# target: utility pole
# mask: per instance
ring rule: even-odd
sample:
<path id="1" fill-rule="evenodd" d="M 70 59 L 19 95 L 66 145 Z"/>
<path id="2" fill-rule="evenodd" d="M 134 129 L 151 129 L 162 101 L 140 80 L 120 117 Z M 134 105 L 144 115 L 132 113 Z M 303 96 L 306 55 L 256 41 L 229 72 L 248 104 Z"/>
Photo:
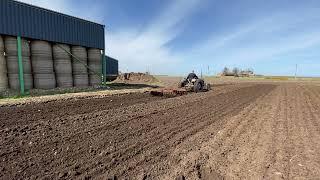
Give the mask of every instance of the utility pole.
<path id="1" fill-rule="evenodd" d="M 298 65 L 296 63 L 295 74 L 295 81 L 297 79 L 297 75 Z"/>

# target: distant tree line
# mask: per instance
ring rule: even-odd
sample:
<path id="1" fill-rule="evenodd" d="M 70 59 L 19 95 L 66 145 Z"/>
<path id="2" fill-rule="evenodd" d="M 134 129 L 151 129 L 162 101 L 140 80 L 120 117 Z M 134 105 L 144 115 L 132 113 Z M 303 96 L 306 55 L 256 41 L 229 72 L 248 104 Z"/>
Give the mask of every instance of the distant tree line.
<path id="1" fill-rule="evenodd" d="M 251 68 L 245 69 L 241 69 L 237 67 L 234 67 L 231 71 L 228 67 L 224 67 L 224 69 L 222 71 L 221 75 L 224 76 L 230 76 L 239 77 L 254 76 L 254 70 Z"/>

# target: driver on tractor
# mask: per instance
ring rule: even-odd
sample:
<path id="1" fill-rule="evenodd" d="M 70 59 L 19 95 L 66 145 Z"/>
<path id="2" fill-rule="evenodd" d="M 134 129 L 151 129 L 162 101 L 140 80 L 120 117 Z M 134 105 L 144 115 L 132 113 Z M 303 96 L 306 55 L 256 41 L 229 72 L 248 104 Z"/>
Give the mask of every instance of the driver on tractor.
<path id="1" fill-rule="evenodd" d="M 179 88 L 186 88 L 191 89 L 195 92 L 197 92 L 203 90 L 204 85 L 204 81 L 203 80 L 198 78 L 198 77 L 194 72 L 193 70 L 187 77 L 188 78 L 183 79 L 179 84 Z"/>
<path id="2" fill-rule="evenodd" d="M 195 71 L 193 71 L 190 73 L 189 74 L 186 79 L 190 81 L 193 79 L 198 79 L 197 75 L 193 72 Z"/>

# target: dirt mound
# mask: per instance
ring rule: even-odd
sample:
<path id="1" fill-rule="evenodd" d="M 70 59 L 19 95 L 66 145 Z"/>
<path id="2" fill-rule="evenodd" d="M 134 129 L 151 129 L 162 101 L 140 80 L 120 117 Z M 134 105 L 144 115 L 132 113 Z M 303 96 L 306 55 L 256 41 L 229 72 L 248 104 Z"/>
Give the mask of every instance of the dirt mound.
<path id="1" fill-rule="evenodd" d="M 139 83 L 151 83 L 158 82 L 158 80 L 153 76 L 149 74 L 143 73 L 136 73 L 133 72 L 129 73 L 124 73 L 119 75 L 115 81 L 116 82 L 122 82 Z"/>

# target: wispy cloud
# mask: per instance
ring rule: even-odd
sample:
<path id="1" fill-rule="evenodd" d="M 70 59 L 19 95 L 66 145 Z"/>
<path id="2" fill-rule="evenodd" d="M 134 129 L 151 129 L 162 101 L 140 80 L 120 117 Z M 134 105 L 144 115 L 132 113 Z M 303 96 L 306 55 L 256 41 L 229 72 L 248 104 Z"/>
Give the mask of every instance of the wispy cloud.
<path id="1" fill-rule="evenodd" d="M 51 10 L 62 13 L 77 17 L 79 18 L 88 20 L 93 21 L 99 23 L 103 23 L 103 7 L 98 3 L 86 3 L 84 4 L 81 2 L 70 0 L 18 0 L 18 1 L 45 8 Z M 76 2 L 77 4 L 74 3 Z"/>
<path id="2" fill-rule="evenodd" d="M 240 65 L 246 63 L 251 64 L 285 53 L 293 52 L 297 50 L 309 48 L 320 44 L 320 24 L 315 22 L 319 21 L 320 17 L 316 16 L 318 9 L 310 9 L 304 14 L 298 14 L 294 12 L 285 12 L 279 13 L 267 18 L 261 17 L 250 23 L 244 23 L 228 32 L 228 31 L 223 32 L 223 34 L 213 34 L 209 36 L 208 40 L 198 45 L 192 47 L 192 53 L 209 56 L 218 61 L 223 61 L 223 64 L 231 64 Z"/>
<path id="3" fill-rule="evenodd" d="M 38 0 L 18 0 L 18 1 L 33 5 L 45 8 L 51 10 L 52 10 L 63 13 L 70 13 L 71 11 L 70 6 L 72 6 L 68 3 L 71 1 L 65 0 L 56 0 L 52 1 Z"/>
<path id="4" fill-rule="evenodd" d="M 100 5 L 103 1 L 94 0 L 90 1 L 64 0 L 20 0 L 25 2 L 75 16 L 90 20 L 107 25 L 106 38 L 106 46 L 107 54 L 120 60 L 121 71 L 142 71 L 149 70 L 153 73 L 179 74 L 193 69 L 198 71 L 211 65 L 217 73 L 224 66 L 260 67 L 261 72 L 280 72 L 284 73 L 283 69 L 291 70 L 292 64 L 297 63 L 299 58 L 305 59 L 310 52 L 313 56 L 308 58 L 314 61 L 320 57 L 318 49 L 320 49 L 320 16 L 318 16 L 320 10 L 317 3 L 297 3 L 287 4 L 281 8 L 275 8 L 277 12 L 272 11 L 266 14 L 258 12 L 263 7 L 256 3 L 245 16 L 232 15 L 231 18 L 224 18 L 230 11 L 228 3 L 217 3 L 227 9 L 223 12 L 211 12 L 203 13 L 199 16 L 193 16 L 208 2 L 197 0 L 172 0 L 162 9 L 156 9 L 157 15 L 150 17 L 147 24 L 141 23 L 137 26 L 133 23 L 121 24 L 121 18 L 116 14 L 109 13 L 110 17 L 105 17 L 110 3 L 105 3 L 105 7 Z M 221 27 L 215 28 L 215 22 L 200 23 L 200 26 L 195 28 L 194 34 L 202 39 L 194 42 L 188 38 L 184 31 L 196 24 L 194 21 L 200 21 L 204 15 L 209 21 L 211 16 Z M 123 26 L 112 27 L 107 23 L 110 18 Z M 270 69 L 264 68 L 260 64 L 266 64 L 269 60 L 271 64 L 278 64 Z M 272 0 L 265 4 L 277 6 L 279 1 Z M 196 29 L 205 29 L 211 27 L 202 34 L 197 34 Z M 240 1 L 241 7 L 249 6 L 247 1 Z M 179 50 L 179 44 L 188 45 L 183 50 Z M 131 21 L 130 17 L 122 22 Z M 295 59 L 295 62 L 290 63 L 290 59 Z M 241 11 L 233 11 L 232 13 L 241 13 Z M 120 13 L 126 13 L 125 9 Z M 187 28 L 185 22 L 189 23 Z M 285 59 L 286 63 L 282 63 Z"/>
<path id="5" fill-rule="evenodd" d="M 196 0 L 185 1 L 183 0 L 175 0 L 165 9 L 163 9 L 161 14 L 153 19 L 150 24 L 149 24 L 141 30 L 133 27 L 117 32 L 112 32 L 107 35 L 107 50 L 111 56 L 113 56 L 121 60 L 121 69 L 124 71 L 134 71 L 149 70 L 154 73 L 169 72 L 176 68 L 181 62 L 181 57 L 174 55 L 176 54 L 165 45 L 175 38 L 181 30 L 182 26 L 178 26 L 184 18 L 186 18 L 192 14 L 200 6 L 200 1 Z"/>
<path id="6" fill-rule="evenodd" d="M 113 31 L 112 27 L 108 27 L 106 34 L 106 48 L 107 54 L 120 60 L 120 69 L 123 71 L 143 71 L 148 70 L 156 73 L 173 72 L 178 65 L 182 63 L 182 57 L 175 54 L 166 44 L 175 39 L 184 28 L 182 21 L 189 17 L 193 12 L 197 10 L 203 1 L 195 0 L 190 0 L 186 1 L 182 0 L 173 0 L 155 17 L 150 19 L 150 23 L 140 29 L 134 26 L 124 28 L 117 31 Z M 85 3 L 82 8 L 81 2 L 75 6 L 74 1 L 70 0 L 57 0 L 53 1 L 33 0 L 22 0 L 20 1 L 35 5 L 60 12 L 65 13 L 78 17 L 84 18 L 98 22 L 104 21 L 103 7 L 98 7 L 99 3 Z"/>

